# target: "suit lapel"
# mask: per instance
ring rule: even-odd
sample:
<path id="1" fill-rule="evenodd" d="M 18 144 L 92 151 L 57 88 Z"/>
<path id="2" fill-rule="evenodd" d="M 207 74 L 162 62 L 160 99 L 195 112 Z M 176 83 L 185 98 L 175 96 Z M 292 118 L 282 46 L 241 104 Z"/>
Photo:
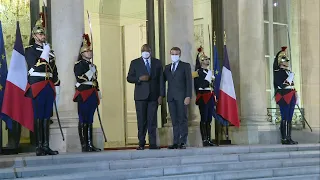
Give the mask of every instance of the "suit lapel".
<path id="1" fill-rule="evenodd" d="M 155 62 L 156 62 L 152 57 L 150 58 L 151 64 L 151 76 L 153 77 L 155 75 L 156 69 L 155 70 L 156 65 Z"/>

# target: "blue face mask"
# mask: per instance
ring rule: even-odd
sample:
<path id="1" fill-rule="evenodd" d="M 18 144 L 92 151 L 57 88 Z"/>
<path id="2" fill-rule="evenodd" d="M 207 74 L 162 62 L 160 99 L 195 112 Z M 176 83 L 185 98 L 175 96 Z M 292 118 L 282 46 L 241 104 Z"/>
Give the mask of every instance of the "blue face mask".
<path id="1" fill-rule="evenodd" d="M 174 63 L 180 60 L 180 56 L 178 55 L 171 55 L 171 59 L 173 63 Z"/>
<path id="2" fill-rule="evenodd" d="M 144 59 L 148 59 L 150 56 L 150 52 L 149 52 L 144 51 L 144 53 L 143 51 L 141 55 Z"/>

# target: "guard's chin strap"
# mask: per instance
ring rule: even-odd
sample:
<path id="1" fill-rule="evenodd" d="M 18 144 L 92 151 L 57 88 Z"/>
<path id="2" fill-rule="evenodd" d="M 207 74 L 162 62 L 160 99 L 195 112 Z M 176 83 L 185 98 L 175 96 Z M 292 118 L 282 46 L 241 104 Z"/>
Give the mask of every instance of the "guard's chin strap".
<path id="1" fill-rule="evenodd" d="M 91 58 L 90 58 L 86 56 L 82 53 L 81 55 L 85 60 L 90 61 Z"/>
<path id="2" fill-rule="evenodd" d="M 36 41 L 41 42 L 41 43 L 41 45 L 45 42 L 42 42 L 40 41 L 38 37 L 37 37 L 35 33 L 33 33 L 33 37 L 35 40 Z"/>

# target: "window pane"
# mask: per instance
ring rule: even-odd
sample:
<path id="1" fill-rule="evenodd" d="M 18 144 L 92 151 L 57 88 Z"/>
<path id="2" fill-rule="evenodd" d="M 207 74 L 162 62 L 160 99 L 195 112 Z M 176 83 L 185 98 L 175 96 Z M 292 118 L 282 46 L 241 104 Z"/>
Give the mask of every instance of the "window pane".
<path id="1" fill-rule="evenodd" d="M 269 39 L 268 41 L 269 36 L 268 31 L 269 33 L 268 26 L 269 23 L 264 23 L 264 39 L 265 37 L 264 41 L 264 45 L 265 55 L 269 55 Z"/>
<path id="2" fill-rule="evenodd" d="M 274 22 L 283 23 L 287 23 L 287 0 L 273 0 L 273 20 Z"/>
<path id="3" fill-rule="evenodd" d="M 266 64 L 265 68 L 266 78 L 266 90 L 267 100 L 266 104 L 269 109 L 271 106 L 272 101 L 271 88 L 273 88 L 273 86 L 271 86 L 271 83 L 274 81 L 272 80 L 271 82 L 270 78 L 270 62 L 269 64 L 270 60 L 269 57 L 265 57 Z"/>
<path id="4" fill-rule="evenodd" d="M 264 18 L 265 21 L 268 21 L 269 17 L 268 19 L 268 0 L 263 0 L 263 4 Z"/>
<path id="5" fill-rule="evenodd" d="M 282 46 L 288 46 L 287 35 L 287 30 L 286 26 L 282 25 L 278 25 L 274 24 L 273 29 L 274 27 L 274 50 L 275 56 L 277 52 L 280 51 Z"/>

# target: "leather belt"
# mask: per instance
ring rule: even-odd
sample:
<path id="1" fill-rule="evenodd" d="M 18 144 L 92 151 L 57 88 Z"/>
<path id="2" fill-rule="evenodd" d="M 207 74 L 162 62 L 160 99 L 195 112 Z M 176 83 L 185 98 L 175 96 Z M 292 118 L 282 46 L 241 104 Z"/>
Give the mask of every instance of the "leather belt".
<path id="1" fill-rule="evenodd" d="M 295 89 L 294 86 L 287 86 L 284 88 L 282 88 L 278 86 L 278 89 Z"/>
<path id="2" fill-rule="evenodd" d="M 209 90 L 210 92 L 211 90 L 211 88 L 207 87 L 209 88 L 201 88 L 197 89 L 201 91 L 202 90 L 205 91 L 203 90 L 207 91 Z"/>
<path id="3" fill-rule="evenodd" d="M 79 83 L 77 81 L 76 86 L 77 87 L 79 87 L 81 85 L 91 85 L 95 86 L 95 83 L 91 81 L 85 81 L 87 82 Z"/>
<path id="4" fill-rule="evenodd" d="M 46 72 L 48 73 L 44 72 L 33 72 L 28 75 L 30 76 L 37 77 L 41 77 L 52 78 L 53 77 L 52 73 Z"/>

